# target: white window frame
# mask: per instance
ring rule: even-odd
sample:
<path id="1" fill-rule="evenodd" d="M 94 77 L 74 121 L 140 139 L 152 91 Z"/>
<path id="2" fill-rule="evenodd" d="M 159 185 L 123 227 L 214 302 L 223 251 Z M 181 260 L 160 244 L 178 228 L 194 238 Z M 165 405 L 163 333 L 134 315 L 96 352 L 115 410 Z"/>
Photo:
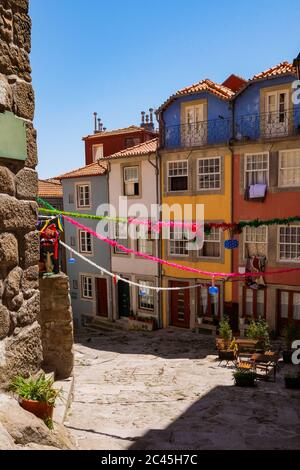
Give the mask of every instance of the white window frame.
<path id="1" fill-rule="evenodd" d="M 277 261 L 280 263 L 300 263 L 300 257 L 295 259 L 291 258 L 286 259 L 280 258 L 280 245 L 285 244 L 286 246 L 286 243 L 281 243 L 280 240 L 280 234 L 281 228 L 287 229 L 296 228 L 299 233 L 299 237 L 300 235 L 300 225 L 290 225 L 288 226 L 284 225 L 279 225 L 277 231 Z M 289 243 L 289 245 L 298 245 L 298 243 Z M 300 251 L 300 242 L 299 244 L 299 253 Z"/>
<path id="2" fill-rule="evenodd" d="M 212 229 L 214 235 L 216 235 L 216 231 L 217 232 L 219 236 L 218 239 L 212 240 L 208 238 L 207 239 L 208 235 L 204 235 L 204 240 L 203 249 L 206 242 L 210 243 L 214 243 L 219 244 L 219 253 L 220 253 L 218 257 L 210 256 L 208 256 L 201 254 L 201 250 L 198 250 L 198 257 L 204 259 L 202 260 L 209 259 L 220 260 L 222 256 L 221 234 L 221 229 L 215 228 Z"/>
<path id="3" fill-rule="evenodd" d="M 81 273 L 80 276 L 80 296 L 82 300 L 90 300 L 88 301 L 94 300 L 95 296 L 95 287 L 94 278 L 93 276 L 89 274 Z M 87 295 L 85 295 L 85 284 L 84 284 L 86 280 L 90 280 L 91 294 L 91 296 Z"/>
<path id="4" fill-rule="evenodd" d="M 76 205 L 76 208 L 86 210 L 91 209 L 91 198 L 92 200 L 91 186 L 90 182 L 81 182 L 75 184 Z M 81 205 L 80 203 L 79 192 L 81 187 L 88 187 L 89 189 L 89 204 L 87 205 L 88 204 Z"/>
<path id="5" fill-rule="evenodd" d="M 185 243 L 187 244 L 191 241 L 184 237 L 184 229 L 181 228 L 183 227 L 175 226 L 171 228 L 170 232 L 169 249 L 169 256 L 172 257 L 188 257 L 189 255 L 188 249 L 186 248 L 187 253 L 176 253 L 172 252 L 172 245 L 173 243 L 175 248 L 176 247 L 176 243 Z M 181 232 L 181 238 L 171 238 L 172 236 L 172 230 L 175 234 L 177 231 L 180 235 Z"/>
<path id="6" fill-rule="evenodd" d="M 140 167 L 137 165 L 129 165 L 123 167 L 123 189 L 124 195 L 127 197 L 139 197 L 140 195 L 141 184 L 140 183 Z M 125 177 L 126 171 L 129 169 L 136 169 L 137 171 L 137 179 L 136 177 L 134 181 L 126 181 Z M 135 184 L 137 183 L 138 185 L 138 194 L 126 194 L 126 185 L 131 184 Z"/>
<path id="7" fill-rule="evenodd" d="M 266 172 L 267 176 L 266 181 L 266 185 L 269 186 L 269 177 L 270 163 L 269 165 L 270 159 L 270 153 L 268 152 L 254 152 L 252 153 L 246 153 L 244 156 L 244 188 L 246 189 L 248 188 L 247 183 L 247 174 L 250 173 L 261 171 Z M 263 155 L 267 155 L 267 169 L 265 170 L 251 170 L 253 171 L 247 170 L 247 158 L 250 157 L 257 156 L 261 156 Z"/>
<path id="8" fill-rule="evenodd" d="M 92 235 L 85 231 L 79 229 L 78 232 L 78 240 L 79 252 L 88 256 L 92 256 L 93 254 L 93 240 Z M 91 244 L 91 251 L 87 251 L 82 249 L 82 234 L 85 234 L 90 236 Z M 87 247 L 87 240 L 85 240 L 85 243 Z"/>
<path id="9" fill-rule="evenodd" d="M 222 161 L 221 156 L 212 156 L 210 157 L 205 157 L 197 159 L 197 187 L 198 191 L 203 191 L 203 192 L 207 191 L 211 191 L 220 190 L 222 185 Z M 219 172 L 207 173 L 201 173 L 200 170 L 200 162 L 202 162 L 206 160 L 218 160 L 219 162 Z M 217 188 L 217 186 L 206 188 L 200 187 L 200 176 L 202 175 L 215 175 L 213 176 L 219 175 L 219 185 Z"/>
<path id="10" fill-rule="evenodd" d="M 296 187 L 300 187 L 300 166 L 293 167 L 289 167 L 288 170 L 299 170 L 299 182 L 296 184 L 283 184 L 282 181 L 282 172 L 288 168 L 282 168 L 282 162 L 281 164 L 283 154 L 287 154 L 295 152 L 299 152 L 299 158 L 300 156 L 300 148 L 296 148 L 298 149 L 291 149 L 283 150 L 279 151 L 278 168 L 278 187 L 283 188 L 289 187 L 291 188 Z"/>
<path id="11" fill-rule="evenodd" d="M 103 158 L 104 154 L 104 145 L 102 144 L 94 144 L 92 147 L 92 152 L 93 162 L 96 162 L 98 159 Z M 96 155 L 99 148 L 101 148 L 102 152 L 101 151 L 101 156 L 96 158 Z"/>
<path id="12" fill-rule="evenodd" d="M 145 307 L 142 307 L 140 304 L 140 300 L 144 298 L 141 295 L 140 297 L 140 292 L 141 288 L 139 286 L 138 288 L 138 293 L 137 291 L 138 297 L 138 309 L 142 311 L 149 311 L 154 312 L 155 310 L 155 291 L 152 289 L 149 290 L 149 295 L 145 296 L 146 297 L 152 297 L 153 301 L 153 307 L 149 308 Z M 147 286 L 148 283 L 151 284 L 151 287 L 155 287 L 155 285 L 154 281 L 151 280 L 139 279 L 137 282 L 140 284 Z"/>
<path id="13" fill-rule="evenodd" d="M 260 227 L 255 227 L 245 226 L 243 230 L 243 257 L 245 261 L 247 259 L 246 252 L 246 243 L 259 244 L 263 245 L 264 243 L 266 246 L 266 256 L 268 259 L 268 226 L 263 225 L 262 227 L 264 227 L 266 232 L 265 239 L 266 240 L 262 242 L 260 241 L 247 241 L 246 239 L 246 235 L 248 228 L 256 230 Z"/>
<path id="14" fill-rule="evenodd" d="M 188 191 L 189 187 L 189 164 L 187 159 L 183 160 L 176 160 L 168 161 L 167 164 L 167 192 L 175 193 L 177 192 Z M 187 189 L 183 190 L 172 190 L 170 184 L 171 178 L 175 178 L 177 177 L 187 177 Z M 173 164 L 178 164 L 181 163 L 186 163 L 186 174 L 170 175 L 170 166 Z"/>
<path id="15" fill-rule="evenodd" d="M 124 224 L 124 226 L 128 228 L 125 222 L 123 223 L 121 222 L 112 222 L 111 225 L 112 239 L 116 241 L 118 243 L 126 247 L 126 248 L 130 248 L 130 240 L 128 231 L 127 233 L 127 238 L 122 238 L 122 239 L 118 237 L 119 233 L 119 223 L 121 224 L 120 225 Z M 118 255 L 129 256 L 129 254 L 115 246 L 113 248 L 113 253 L 114 255 Z"/>

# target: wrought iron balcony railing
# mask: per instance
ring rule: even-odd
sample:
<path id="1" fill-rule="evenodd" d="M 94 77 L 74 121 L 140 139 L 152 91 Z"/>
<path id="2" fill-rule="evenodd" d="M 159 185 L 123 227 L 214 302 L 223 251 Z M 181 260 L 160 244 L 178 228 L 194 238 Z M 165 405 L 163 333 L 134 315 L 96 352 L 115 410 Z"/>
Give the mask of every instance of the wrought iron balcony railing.
<path id="1" fill-rule="evenodd" d="M 217 144 L 225 144 L 234 141 L 256 141 L 260 139 L 268 139 L 279 138 L 300 134 L 300 106 L 295 106 L 294 109 L 277 112 L 253 114 L 236 116 L 234 125 L 232 119 L 219 118 L 214 120 L 204 121 L 191 124 L 186 124 L 175 126 L 170 126 L 165 128 L 165 148 L 175 148 L 212 145 Z"/>
<path id="2" fill-rule="evenodd" d="M 281 138 L 286 136 L 290 136 L 300 134 L 300 107 L 298 106 L 292 109 L 274 112 L 244 115 L 236 118 L 234 129 L 234 138 L 237 140 L 251 140 Z"/>

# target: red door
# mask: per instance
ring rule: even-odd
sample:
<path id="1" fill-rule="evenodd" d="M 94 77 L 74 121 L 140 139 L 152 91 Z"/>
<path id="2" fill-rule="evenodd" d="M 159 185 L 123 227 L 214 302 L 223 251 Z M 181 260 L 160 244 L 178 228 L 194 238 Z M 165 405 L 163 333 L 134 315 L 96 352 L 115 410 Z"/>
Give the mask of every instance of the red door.
<path id="1" fill-rule="evenodd" d="M 190 326 L 190 292 L 188 288 L 183 290 L 171 291 L 171 324 L 176 327 L 189 328 Z M 189 283 L 185 282 L 173 281 L 170 283 L 171 287 L 188 287 Z"/>
<path id="2" fill-rule="evenodd" d="M 107 284 L 107 280 L 102 278 L 98 278 L 96 279 L 97 291 L 97 316 L 108 318 L 108 301 Z"/>

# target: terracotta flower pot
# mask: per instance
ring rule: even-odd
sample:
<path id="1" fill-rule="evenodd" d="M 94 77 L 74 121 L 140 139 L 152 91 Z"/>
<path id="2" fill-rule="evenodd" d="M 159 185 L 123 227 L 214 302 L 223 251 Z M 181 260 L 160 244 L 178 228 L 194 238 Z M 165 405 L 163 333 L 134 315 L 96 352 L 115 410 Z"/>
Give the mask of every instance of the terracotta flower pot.
<path id="1" fill-rule="evenodd" d="M 53 411 L 54 407 L 46 402 L 40 402 L 33 400 L 29 400 L 21 398 L 19 402 L 21 407 L 27 411 L 32 413 L 33 414 L 37 417 L 44 420 L 49 418 L 52 419 L 53 417 Z"/>

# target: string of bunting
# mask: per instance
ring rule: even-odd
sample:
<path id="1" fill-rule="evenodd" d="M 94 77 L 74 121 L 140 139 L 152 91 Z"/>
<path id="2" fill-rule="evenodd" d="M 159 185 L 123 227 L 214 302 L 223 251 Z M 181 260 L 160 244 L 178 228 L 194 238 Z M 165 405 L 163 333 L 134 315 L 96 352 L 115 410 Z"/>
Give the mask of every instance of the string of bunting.
<path id="1" fill-rule="evenodd" d="M 90 234 L 96 238 L 108 244 L 113 247 L 116 247 L 120 250 L 128 254 L 133 254 L 138 257 L 144 258 L 157 263 L 175 268 L 186 272 L 190 272 L 199 275 L 209 276 L 212 280 L 213 285 L 216 278 L 222 278 L 226 279 L 235 278 L 243 278 L 264 276 L 300 271 L 300 268 L 289 268 L 267 272 L 254 272 L 236 273 L 212 272 L 186 266 L 172 262 L 141 252 L 126 247 L 114 240 L 109 239 L 98 233 L 86 226 L 81 224 L 78 222 L 67 216 L 63 216 L 64 220 L 65 220 L 78 228 Z"/>
<path id="2" fill-rule="evenodd" d="M 213 222 L 204 224 L 204 228 L 205 234 L 209 234 L 213 228 L 220 229 L 224 231 L 229 230 L 231 234 L 237 234 L 241 233 L 243 228 L 247 226 L 256 228 L 260 226 L 281 225 L 289 225 L 296 222 L 300 222 L 300 216 L 295 216 L 291 217 L 266 219 L 256 219 L 249 221 L 243 221 L 231 223 L 215 223 Z M 39 212 L 42 213 L 56 215 L 63 215 L 75 218 L 79 218 L 95 220 L 105 220 L 130 224 L 131 223 L 139 225 L 148 225 L 151 229 L 152 223 L 146 220 L 135 218 L 126 218 L 85 214 L 74 212 L 70 212 L 57 210 L 46 201 L 38 197 L 37 202 L 44 205 L 45 208 L 39 208 Z M 196 232 L 198 225 L 195 223 L 173 222 L 173 221 L 166 222 L 162 221 L 158 221 L 153 224 L 153 228 L 165 226 L 179 226 L 189 228 Z"/>

